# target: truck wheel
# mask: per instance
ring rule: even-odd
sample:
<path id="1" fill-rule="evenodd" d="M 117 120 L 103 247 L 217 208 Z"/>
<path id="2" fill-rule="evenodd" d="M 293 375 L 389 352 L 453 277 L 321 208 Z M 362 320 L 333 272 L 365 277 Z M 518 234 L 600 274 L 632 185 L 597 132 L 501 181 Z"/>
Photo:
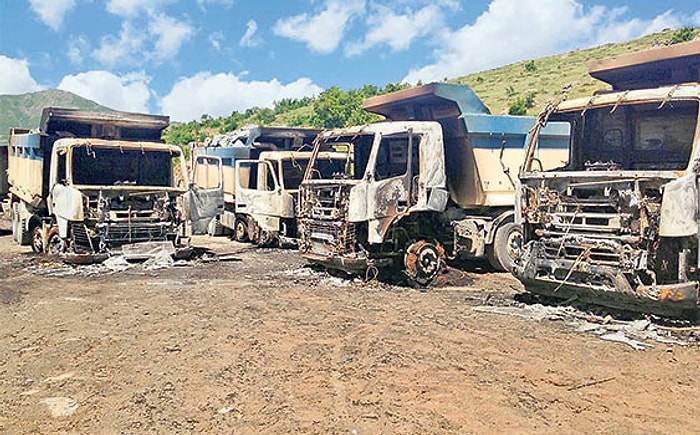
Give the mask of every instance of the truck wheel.
<path id="1" fill-rule="evenodd" d="M 246 223 L 243 219 L 236 219 L 234 227 L 234 239 L 239 242 L 249 242 L 248 231 L 248 227 Z"/>
<path id="2" fill-rule="evenodd" d="M 12 211 L 12 222 L 13 240 L 17 243 L 21 245 L 29 245 L 31 241 L 32 236 L 30 232 L 25 230 L 25 220 L 21 218 L 20 207 L 20 203 L 17 202 L 13 204 Z"/>
<path id="3" fill-rule="evenodd" d="M 207 228 L 207 232 L 209 236 L 214 237 L 223 235 L 224 231 L 223 225 L 221 223 L 220 219 L 217 217 L 210 221 Z"/>
<path id="4" fill-rule="evenodd" d="M 58 228 L 55 227 L 50 229 L 47 235 L 47 240 L 46 253 L 53 255 L 57 255 L 64 252 L 66 248 L 65 243 L 59 234 Z"/>
<path id="5" fill-rule="evenodd" d="M 404 273 L 412 283 L 422 286 L 428 285 L 437 275 L 444 265 L 444 251 L 441 246 L 422 240 L 410 245 L 406 251 L 404 258 Z"/>
<path id="6" fill-rule="evenodd" d="M 19 212 L 18 207 L 18 203 L 12 203 L 12 238 L 14 242 L 20 244 L 18 234 L 20 230 L 19 226 L 20 226 Z"/>
<path id="7" fill-rule="evenodd" d="M 43 228 L 41 224 L 34 227 L 32 231 L 31 243 L 31 247 L 34 253 L 44 253 L 44 239 Z"/>
<path id="8" fill-rule="evenodd" d="M 522 227 L 515 223 L 511 222 L 503 225 L 498 228 L 495 235 L 493 245 L 487 251 L 488 260 L 495 269 L 502 271 L 512 272 L 516 260 L 520 255 L 522 247 L 523 237 Z"/>

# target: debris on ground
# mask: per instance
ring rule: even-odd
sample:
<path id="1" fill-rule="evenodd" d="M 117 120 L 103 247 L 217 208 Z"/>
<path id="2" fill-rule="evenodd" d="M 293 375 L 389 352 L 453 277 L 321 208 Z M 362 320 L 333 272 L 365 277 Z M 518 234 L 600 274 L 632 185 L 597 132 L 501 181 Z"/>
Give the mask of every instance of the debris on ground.
<path id="1" fill-rule="evenodd" d="M 511 306 L 502 306 L 482 305 L 473 307 L 472 310 L 478 312 L 513 316 L 539 322 L 543 320 L 556 321 L 566 321 L 566 325 L 578 332 L 596 335 L 603 340 L 625 344 L 636 350 L 643 350 L 654 346 L 650 341 L 671 345 L 686 346 L 692 344 L 691 340 L 677 338 L 674 333 L 674 328 L 665 328 L 647 319 L 625 320 L 614 319 L 610 315 L 602 316 L 584 312 L 572 306 L 550 306 L 537 303 L 533 304 L 521 304 Z M 696 328 L 683 328 L 691 331 L 696 329 Z M 700 331 L 700 325 L 696 330 Z"/>

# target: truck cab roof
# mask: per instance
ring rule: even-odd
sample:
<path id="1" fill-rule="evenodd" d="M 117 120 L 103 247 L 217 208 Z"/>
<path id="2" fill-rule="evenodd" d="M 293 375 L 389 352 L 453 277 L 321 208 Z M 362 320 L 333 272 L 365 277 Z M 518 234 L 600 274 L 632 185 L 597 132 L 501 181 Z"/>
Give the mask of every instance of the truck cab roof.
<path id="1" fill-rule="evenodd" d="M 700 83 L 700 39 L 689 42 L 657 47 L 633 53 L 621 55 L 589 62 L 589 74 L 595 78 L 611 85 L 614 90 L 628 90 L 658 87 L 683 83 Z"/>

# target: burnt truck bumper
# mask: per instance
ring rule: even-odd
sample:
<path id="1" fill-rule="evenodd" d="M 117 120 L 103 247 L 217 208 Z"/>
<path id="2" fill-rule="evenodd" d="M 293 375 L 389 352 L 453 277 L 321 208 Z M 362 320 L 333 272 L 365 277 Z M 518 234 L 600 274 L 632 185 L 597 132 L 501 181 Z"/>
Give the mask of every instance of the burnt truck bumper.
<path id="1" fill-rule="evenodd" d="M 513 272 L 529 292 L 540 295 L 564 299 L 574 298 L 581 301 L 623 310 L 649 313 L 675 317 L 696 316 L 700 308 L 700 282 L 692 281 L 671 284 L 639 285 L 632 284 L 616 267 L 593 265 L 566 259 L 552 259 L 530 258 L 526 256 Z"/>
<path id="2" fill-rule="evenodd" d="M 341 270 L 349 273 L 360 274 L 364 272 L 371 267 L 380 268 L 390 266 L 392 262 L 391 258 L 372 259 L 362 256 L 355 256 L 351 257 L 331 254 L 321 254 L 309 252 L 305 252 L 300 255 L 308 261 L 332 269 Z"/>

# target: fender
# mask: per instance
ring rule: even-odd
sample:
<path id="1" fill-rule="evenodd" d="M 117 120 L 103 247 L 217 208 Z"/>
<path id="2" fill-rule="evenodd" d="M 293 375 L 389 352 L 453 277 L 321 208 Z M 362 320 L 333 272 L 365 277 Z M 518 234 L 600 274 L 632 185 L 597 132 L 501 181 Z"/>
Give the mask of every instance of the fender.
<path id="1" fill-rule="evenodd" d="M 493 244 L 496 231 L 501 225 L 507 221 L 511 221 L 515 222 L 515 211 L 512 209 L 502 213 L 495 219 L 494 219 L 490 228 L 486 235 L 486 244 Z"/>

